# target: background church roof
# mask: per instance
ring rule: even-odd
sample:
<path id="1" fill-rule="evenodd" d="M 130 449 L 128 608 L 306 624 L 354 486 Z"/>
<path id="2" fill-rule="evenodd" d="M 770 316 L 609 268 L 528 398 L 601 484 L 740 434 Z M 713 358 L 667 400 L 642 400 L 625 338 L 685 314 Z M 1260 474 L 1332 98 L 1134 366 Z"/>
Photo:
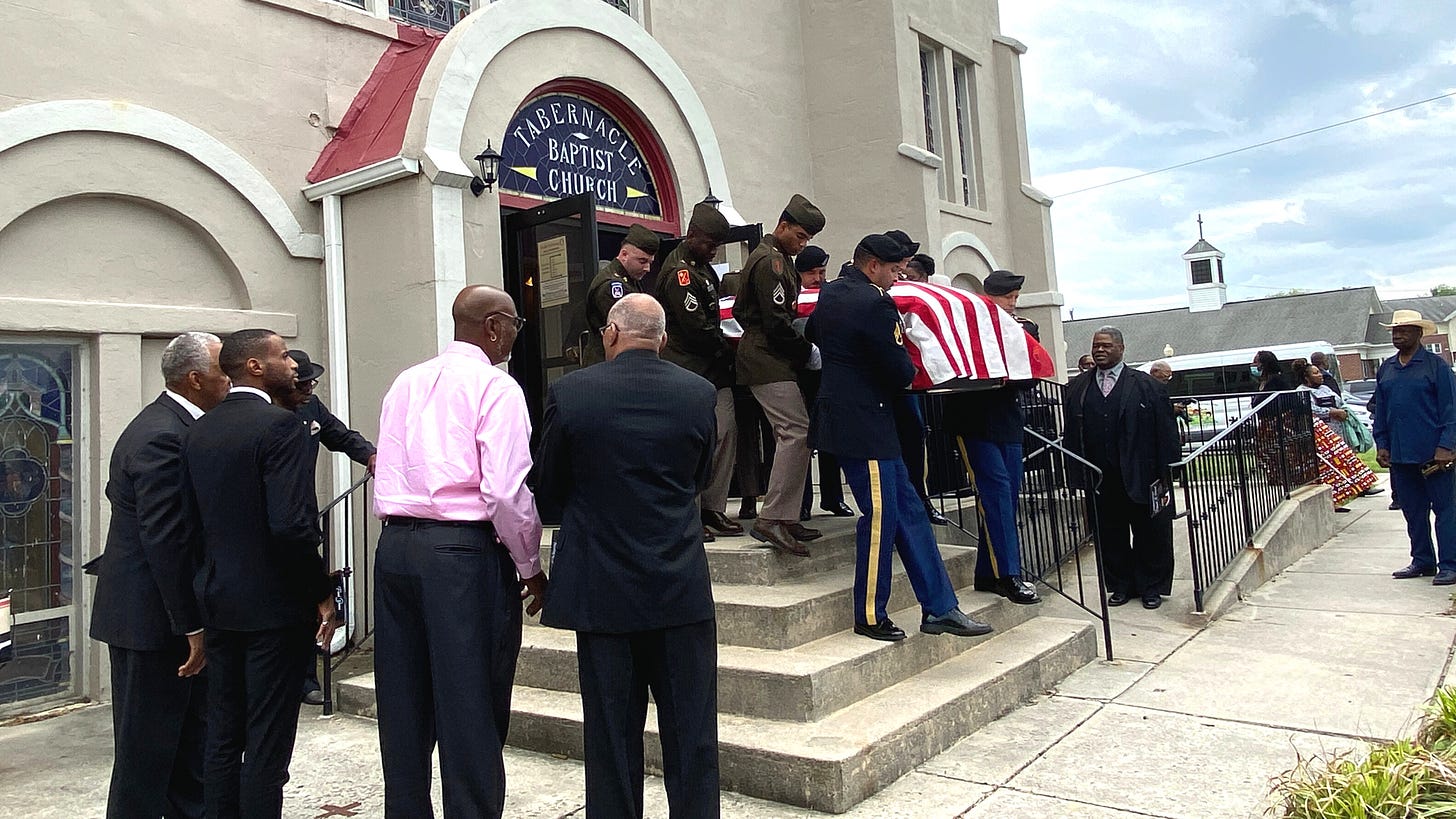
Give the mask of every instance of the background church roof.
<path id="1" fill-rule="evenodd" d="M 1232 302 L 1215 311 L 1191 312 L 1185 308 L 1072 320 L 1064 323 L 1067 367 L 1074 370 L 1078 358 L 1090 350 L 1091 337 L 1098 328 L 1109 324 L 1122 330 L 1126 343 L 1125 360 L 1134 364 L 1163 358 L 1165 346 L 1171 345 L 1177 355 L 1322 340 L 1335 345 L 1370 342 L 1388 344 L 1388 332 L 1372 321 L 1394 309 L 1382 304 L 1374 287 L 1362 287 Z M 1371 326 L 1380 331 L 1372 336 Z"/>
<path id="2" fill-rule="evenodd" d="M 1221 252 L 1204 239 L 1200 238 L 1197 243 L 1192 246 L 1185 254 L 1186 255 L 1205 253 L 1214 253 Z"/>

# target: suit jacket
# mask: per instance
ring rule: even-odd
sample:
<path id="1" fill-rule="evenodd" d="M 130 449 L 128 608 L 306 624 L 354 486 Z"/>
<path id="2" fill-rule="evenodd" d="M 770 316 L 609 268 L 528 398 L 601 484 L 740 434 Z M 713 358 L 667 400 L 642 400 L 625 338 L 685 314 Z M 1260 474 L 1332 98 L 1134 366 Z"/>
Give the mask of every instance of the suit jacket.
<path id="1" fill-rule="evenodd" d="M 268 403 L 256 395 L 236 391 L 191 427 L 183 446 L 183 466 L 193 510 L 201 532 L 203 566 L 196 585 L 206 627 L 236 631 L 260 631 L 296 625 L 316 618 L 316 604 L 333 594 L 319 550 L 321 541 L 309 435 L 296 414 Z"/>
<path id="2" fill-rule="evenodd" d="M 620 633 L 664 628 L 709 620 L 714 611 L 697 496 L 709 481 L 716 435 L 714 387 L 710 382 L 646 351 L 627 351 L 611 361 L 562 376 L 548 391 L 534 480 L 537 503 L 549 512 L 561 509 L 561 526 L 551 559 L 551 585 L 541 620 L 544 625 L 587 632 Z"/>
<path id="3" fill-rule="evenodd" d="M 900 458 L 902 454 L 895 423 L 894 405 L 914 378 L 914 366 L 904 346 L 899 314 L 892 299 L 854 266 L 846 265 L 835 280 L 824 285 L 806 328 L 807 338 L 820 347 L 823 364 L 821 385 L 814 405 L 810 439 L 813 448 L 845 458 L 874 460 Z"/>
<path id="4" fill-rule="evenodd" d="M 1150 485 L 1160 477 L 1171 490 L 1170 464 L 1180 460 L 1181 448 L 1177 425 L 1171 404 L 1161 384 L 1149 374 L 1125 366 L 1109 399 L 1117 401 L 1116 440 L 1109 442 L 1111 450 L 1119 454 L 1118 464 L 1127 496 L 1135 503 L 1148 504 Z M 1097 389 L 1095 382 L 1096 368 L 1078 374 L 1069 382 L 1065 395 L 1065 439 L 1069 449 L 1081 455 L 1087 453 L 1083 412 L 1088 389 Z M 1090 480 L 1086 469 L 1069 468 L 1070 483 L 1077 488 L 1089 488 Z M 1104 492 L 1112 489 L 1104 485 Z"/>
<path id="5" fill-rule="evenodd" d="M 111 506 L 110 524 L 103 556 L 96 564 L 98 577 L 91 621 L 91 637 L 119 648 L 154 651 L 170 648 L 188 632 L 203 627 L 192 587 L 198 564 L 198 550 L 191 518 L 187 513 L 181 477 L 182 440 L 194 418 L 181 404 L 164 394 L 143 409 L 123 431 L 111 454 L 106 494 Z"/>
<path id="6" fill-rule="evenodd" d="M 367 465 L 369 458 L 377 452 L 376 447 L 360 433 L 350 428 L 337 418 L 317 396 L 295 411 L 298 417 L 302 420 L 309 435 L 309 462 L 315 464 L 320 443 L 332 452 L 343 452 L 353 461 L 362 465 Z"/>

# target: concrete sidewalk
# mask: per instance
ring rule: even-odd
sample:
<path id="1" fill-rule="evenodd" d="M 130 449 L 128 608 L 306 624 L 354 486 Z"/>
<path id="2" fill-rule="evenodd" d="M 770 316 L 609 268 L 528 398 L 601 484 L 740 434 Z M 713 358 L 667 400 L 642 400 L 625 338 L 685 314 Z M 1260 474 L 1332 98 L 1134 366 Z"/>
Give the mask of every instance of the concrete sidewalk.
<path id="1" fill-rule="evenodd" d="M 1450 592 L 1424 580 L 1394 581 L 1388 573 L 1408 562 L 1403 520 L 1384 495 L 1354 502 L 1355 514 L 1339 516 L 1343 531 L 1205 629 L 1188 615 L 1186 579 L 1163 609 L 1147 612 L 1134 603 L 1113 611 L 1116 661 L 1088 665 L 1055 689 L 939 755 L 846 815 L 854 817 L 1089 817 L 1232 817 L 1261 815 L 1267 805 L 1271 778 L 1293 766 L 1300 755 L 1343 750 L 1409 733 L 1420 705 L 1447 676 L 1456 620 L 1447 616 Z M 9 815 L 33 817 L 102 816 L 110 763 L 110 710 L 103 705 L 75 709 L 53 719 L 0 729 L 0 803 Z M 382 816 L 382 788 L 374 723 L 349 717 L 317 718 L 306 708 L 287 792 L 286 817 Z M 509 795 L 506 816 L 540 818 L 584 816 L 581 764 L 508 749 Z M 805 817 L 822 815 L 724 793 L 722 814 L 733 817 Z M 647 816 L 667 817 L 661 779 L 648 779 Z M 1048 600 L 1046 613 L 1066 616 L 1071 606 Z"/>

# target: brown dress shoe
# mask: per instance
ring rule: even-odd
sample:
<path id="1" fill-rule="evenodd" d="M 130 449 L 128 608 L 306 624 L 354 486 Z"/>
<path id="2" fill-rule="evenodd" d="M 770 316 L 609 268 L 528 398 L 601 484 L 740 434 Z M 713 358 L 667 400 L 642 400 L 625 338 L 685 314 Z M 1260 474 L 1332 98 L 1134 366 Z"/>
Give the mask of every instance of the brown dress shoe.
<path id="1" fill-rule="evenodd" d="M 744 529 L 742 525 L 732 520 L 723 512 L 719 511 L 703 510 L 701 514 L 701 520 L 705 527 L 714 531 L 718 534 L 733 536 L 744 534 Z"/>
<path id="2" fill-rule="evenodd" d="M 807 527 L 798 522 L 790 522 L 786 527 L 791 535 L 797 540 L 803 542 L 811 541 L 822 537 L 822 531 Z"/>
<path id="3" fill-rule="evenodd" d="M 712 532 L 705 526 L 703 529 L 703 542 L 708 543 L 715 542 L 716 539 Z"/>
<path id="4" fill-rule="evenodd" d="M 770 520 L 758 518 L 749 533 L 754 539 L 766 543 L 773 548 L 781 552 L 800 557 L 810 557 L 809 549 L 793 537 L 788 528 L 787 522 Z"/>

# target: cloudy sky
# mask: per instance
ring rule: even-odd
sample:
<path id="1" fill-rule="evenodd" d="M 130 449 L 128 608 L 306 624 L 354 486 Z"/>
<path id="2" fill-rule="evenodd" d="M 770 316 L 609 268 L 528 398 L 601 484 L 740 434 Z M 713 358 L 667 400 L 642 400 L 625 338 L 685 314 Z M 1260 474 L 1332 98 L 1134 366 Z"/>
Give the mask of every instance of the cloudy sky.
<path id="1" fill-rule="evenodd" d="M 1197 238 L 1196 214 L 1203 213 L 1206 238 L 1225 253 L 1230 300 L 1256 298 L 1289 288 L 1322 289 L 1375 284 L 1384 297 L 1423 295 L 1436 283 L 1456 284 L 1456 97 L 1251 151 L 1084 193 L 1075 190 L 1456 91 L 1456 3 L 1451 0 L 1051 0 L 1003 0 L 1001 30 L 1030 47 L 1022 65 L 1035 185 L 1057 200 L 1052 209 L 1059 284 L 1077 318 L 1186 305 L 1181 255 Z"/>

